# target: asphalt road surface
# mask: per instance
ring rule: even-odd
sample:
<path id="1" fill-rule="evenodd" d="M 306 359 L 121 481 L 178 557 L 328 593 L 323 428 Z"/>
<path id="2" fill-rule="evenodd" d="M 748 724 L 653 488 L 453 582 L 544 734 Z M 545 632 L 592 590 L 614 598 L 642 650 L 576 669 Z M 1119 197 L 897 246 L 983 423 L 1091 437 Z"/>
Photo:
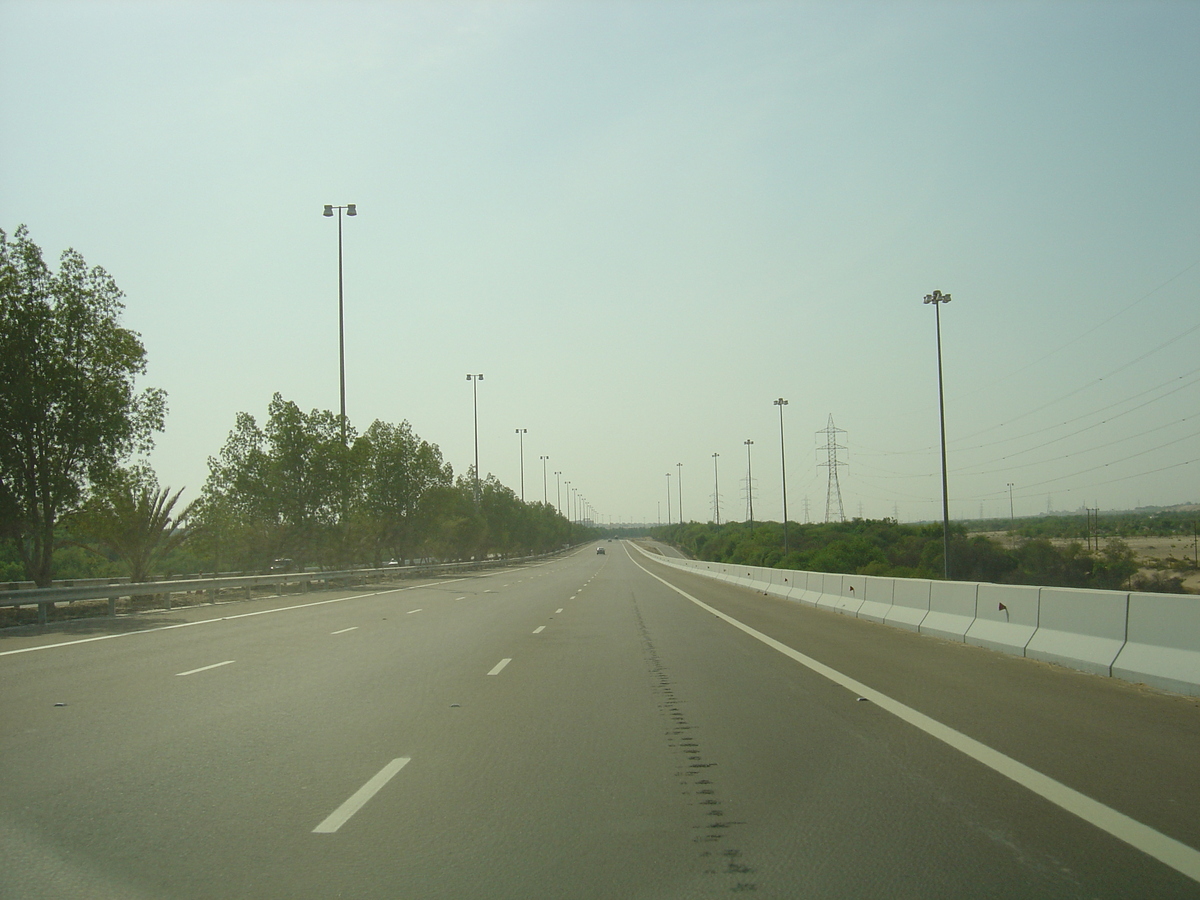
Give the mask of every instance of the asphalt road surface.
<path id="1" fill-rule="evenodd" d="M 0 898 L 75 898 L 701 898 L 743 893 L 776 898 L 1198 898 L 1200 883 L 1200 702 L 847 618 L 667 568 L 615 541 L 549 562 L 468 577 L 232 604 L 0 633 Z"/>

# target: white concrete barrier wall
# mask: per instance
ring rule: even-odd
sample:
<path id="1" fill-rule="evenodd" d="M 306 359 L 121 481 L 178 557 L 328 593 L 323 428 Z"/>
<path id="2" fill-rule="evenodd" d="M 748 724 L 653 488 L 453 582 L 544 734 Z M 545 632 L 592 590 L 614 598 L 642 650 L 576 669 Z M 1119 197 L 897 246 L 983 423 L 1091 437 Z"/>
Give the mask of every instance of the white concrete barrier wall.
<path id="1" fill-rule="evenodd" d="M 932 581 L 930 585 L 929 611 L 919 625 L 919 632 L 962 642 L 975 617 L 978 585 L 974 583 L 947 581 Z"/>
<path id="2" fill-rule="evenodd" d="M 891 608 L 895 579 L 872 576 L 865 576 L 864 581 L 864 598 L 856 617 L 882 623 L 886 617 Z"/>
<path id="3" fill-rule="evenodd" d="M 826 574 L 824 583 L 825 587 L 822 598 L 817 605 L 822 607 L 835 610 L 844 614 L 855 615 L 862 602 L 864 576 L 854 575 L 834 575 Z"/>
<path id="4" fill-rule="evenodd" d="M 1040 588 L 1033 586 L 1004 585 L 981 583 L 978 588 L 978 593 L 975 620 L 964 637 L 968 643 L 1021 656 L 1025 656 L 1025 649 L 1037 628 Z"/>
<path id="5" fill-rule="evenodd" d="M 1128 594 L 1115 592 L 1043 587 L 1040 592 L 1038 628 L 1026 647 L 1026 656 L 1100 674 L 1111 675 L 1112 665 L 1125 642 Z"/>
<path id="6" fill-rule="evenodd" d="M 1129 595 L 1127 640 L 1112 666 L 1112 675 L 1130 681 L 1141 682 L 1181 693 L 1200 694 L 1200 597 L 1189 595 L 1134 593 Z"/>
<path id="7" fill-rule="evenodd" d="M 894 580 L 892 607 L 885 616 L 885 623 L 914 631 L 919 631 L 919 626 L 929 611 L 930 581 L 919 579 L 904 579 L 898 578 Z"/>
<path id="8" fill-rule="evenodd" d="M 933 634 L 989 648 L 1200 697 L 1200 598 L 1190 595 L 1134 593 L 1063 588 L 840 575 L 657 558 L 679 568 L 746 585 L 781 597 L 928 634 Z"/>

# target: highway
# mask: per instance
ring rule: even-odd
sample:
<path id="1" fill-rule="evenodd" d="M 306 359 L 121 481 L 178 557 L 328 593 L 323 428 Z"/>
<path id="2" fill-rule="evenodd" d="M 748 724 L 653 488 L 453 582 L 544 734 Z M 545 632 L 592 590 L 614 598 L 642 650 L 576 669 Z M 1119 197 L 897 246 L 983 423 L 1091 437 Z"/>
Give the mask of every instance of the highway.
<path id="1" fill-rule="evenodd" d="M 280 597 L 0 633 L 0 898 L 654 898 L 702 898 L 744 893 L 773 898 L 1199 898 L 1200 889 L 1200 701 L 815 610 L 665 567 L 620 542 L 605 542 L 551 561 L 474 575 L 342 592 Z"/>

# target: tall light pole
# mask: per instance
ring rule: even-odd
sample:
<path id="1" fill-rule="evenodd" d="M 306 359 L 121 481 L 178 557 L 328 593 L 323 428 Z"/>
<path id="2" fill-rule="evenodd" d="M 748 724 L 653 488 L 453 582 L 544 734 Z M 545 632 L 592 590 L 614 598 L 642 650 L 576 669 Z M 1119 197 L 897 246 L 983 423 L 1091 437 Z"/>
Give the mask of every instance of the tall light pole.
<path id="1" fill-rule="evenodd" d="M 747 448 L 747 464 L 748 468 L 747 483 L 748 507 L 748 516 L 751 527 L 753 526 L 753 508 L 752 485 L 752 475 L 751 448 L 754 442 L 749 439 L 743 441 Z"/>
<path id="2" fill-rule="evenodd" d="M 683 525 L 682 506 L 682 462 L 676 462 L 677 472 L 677 492 L 678 498 L 679 524 Z"/>
<path id="3" fill-rule="evenodd" d="M 475 500 L 477 507 L 480 502 L 480 487 L 479 464 L 478 441 L 478 418 L 477 385 L 479 381 L 483 380 L 483 374 L 467 374 L 465 378 L 473 384 L 474 409 L 474 454 L 475 466 L 474 470 L 475 490 Z"/>
<path id="4" fill-rule="evenodd" d="M 714 461 L 714 515 L 715 523 L 718 528 L 720 523 L 719 514 L 719 482 L 717 461 L 720 453 L 715 452 L 711 455 Z"/>
<path id="5" fill-rule="evenodd" d="M 338 227 L 339 331 L 339 369 L 341 433 L 342 445 L 346 444 L 347 430 L 345 375 L 344 320 L 343 263 L 342 214 L 343 209 L 347 216 L 357 216 L 356 204 L 349 204 L 342 206 L 326 204 L 322 215 L 332 218 L 334 209 L 338 210 Z"/>
<path id="6" fill-rule="evenodd" d="M 1013 491 L 1014 483 L 1007 483 L 1008 490 L 1010 495 L 1010 527 L 1015 527 L 1015 515 L 1013 503 Z"/>
<path id="7" fill-rule="evenodd" d="M 548 505 L 547 476 L 547 468 L 546 463 L 549 458 L 548 455 L 543 455 L 539 457 L 543 464 L 543 468 L 544 506 Z"/>
<path id="8" fill-rule="evenodd" d="M 668 517 L 667 521 L 668 527 L 671 523 L 671 518 L 670 481 L 671 473 L 665 473 L 667 481 L 666 480 L 667 490 L 667 507 Z"/>
<path id="9" fill-rule="evenodd" d="M 950 302 L 951 296 L 936 290 L 931 294 L 924 297 L 924 304 L 934 304 L 937 339 L 939 404 L 940 421 L 943 500 L 944 542 L 944 578 L 949 581 L 951 571 L 950 564 L 949 533 L 948 491 L 943 382 L 940 330 L 940 304 Z"/>
<path id="10" fill-rule="evenodd" d="M 783 550 L 785 557 L 788 552 L 788 524 L 786 482 L 786 461 L 784 437 L 784 426 L 783 409 L 789 401 L 781 397 L 772 402 L 779 407 L 780 417 L 781 460 L 783 507 Z"/>
<path id="11" fill-rule="evenodd" d="M 523 458 L 523 437 L 528 429 L 518 428 L 514 432 L 519 436 L 520 448 L 520 497 L 522 502 L 524 502 L 524 481 Z"/>
<path id="12" fill-rule="evenodd" d="M 561 480 L 562 470 L 555 470 L 556 480 L 556 512 L 561 515 Z"/>

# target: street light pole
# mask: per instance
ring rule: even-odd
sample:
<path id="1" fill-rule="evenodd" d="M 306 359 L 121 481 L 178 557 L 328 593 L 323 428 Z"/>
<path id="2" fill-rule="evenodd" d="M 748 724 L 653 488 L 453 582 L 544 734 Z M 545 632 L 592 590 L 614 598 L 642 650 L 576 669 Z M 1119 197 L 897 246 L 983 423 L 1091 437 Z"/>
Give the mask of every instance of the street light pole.
<path id="1" fill-rule="evenodd" d="M 544 498 L 543 500 L 544 506 L 548 505 L 547 476 L 547 468 L 546 463 L 549 457 L 544 455 L 539 457 L 543 464 L 543 476 Z"/>
<path id="2" fill-rule="evenodd" d="M 1010 495 L 1010 527 L 1015 527 L 1015 515 L 1013 503 L 1013 491 L 1014 483 L 1007 483 L 1008 490 Z"/>
<path id="3" fill-rule="evenodd" d="M 472 375 L 468 373 L 465 378 L 473 384 L 474 410 L 474 438 L 475 466 L 474 470 L 475 490 L 475 502 L 478 507 L 481 497 L 480 490 L 479 461 L 478 444 L 478 418 L 477 385 L 479 381 L 483 380 L 483 374 Z"/>
<path id="4" fill-rule="evenodd" d="M 936 290 L 932 294 L 924 296 L 924 304 L 934 304 L 937 341 L 939 405 L 941 441 L 944 541 L 944 579 L 950 580 L 949 522 L 948 497 L 947 461 L 945 429 L 943 378 L 940 330 L 940 304 L 950 302 L 951 296 Z"/>
<path id="5" fill-rule="evenodd" d="M 682 462 L 676 462 L 677 472 L 677 490 L 678 500 L 679 524 L 683 525 L 682 506 Z"/>
<path id="6" fill-rule="evenodd" d="M 338 248 L 339 310 L 339 370 L 341 432 L 342 444 L 346 444 L 347 437 L 345 371 L 344 322 L 343 259 L 342 212 L 344 209 L 347 216 L 357 216 L 356 204 L 349 204 L 342 206 L 326 204 L 322 215 L 332 218 L 334 209 L 338 210 Z"/>
<path id="7" fill-rule="evenodd" d="M 754 442 L 749 439 L 743 441 L 747 448 L 747 462 L 748 468 L 747 483 L 748 505 L 748 516 L 750 525 L 753 526 L 753 507 L 752 484 L 752 475 L 751 448 Z"/>
<path id="8" fill-rule="evenodd" d="M 562 473 L 561 470 L 556 470 L 556 512 L 561 515 L 561 477 Z"/>
<path id="9" fill-rule="evenodd" d="M 520 449 L 520 493 L 521 501 L 524 502 L 524 481 L 523 458 L 523 437 L 528 429 L 518 428 L 514 431 L 519 435 Z"/>
<path id="10" fill-rule="evenodd" d="M 668 519 L 667 521 L 668 527 L 671 523 L 670 478 L 672 474 L 666 472 L 667 496 L 667 505 Z"/>
<path id="11" fill-rule="evenodd" d="M 781 397 L 772 403 L 779 407 L 780 417 L 781 459 L 783 510 L 783 550 L 785 557 L 788 552 L 788 525 L 786 479 L 786 461 L 784 437 L 784 424 L 783 409 L 789 401 Z"/>

